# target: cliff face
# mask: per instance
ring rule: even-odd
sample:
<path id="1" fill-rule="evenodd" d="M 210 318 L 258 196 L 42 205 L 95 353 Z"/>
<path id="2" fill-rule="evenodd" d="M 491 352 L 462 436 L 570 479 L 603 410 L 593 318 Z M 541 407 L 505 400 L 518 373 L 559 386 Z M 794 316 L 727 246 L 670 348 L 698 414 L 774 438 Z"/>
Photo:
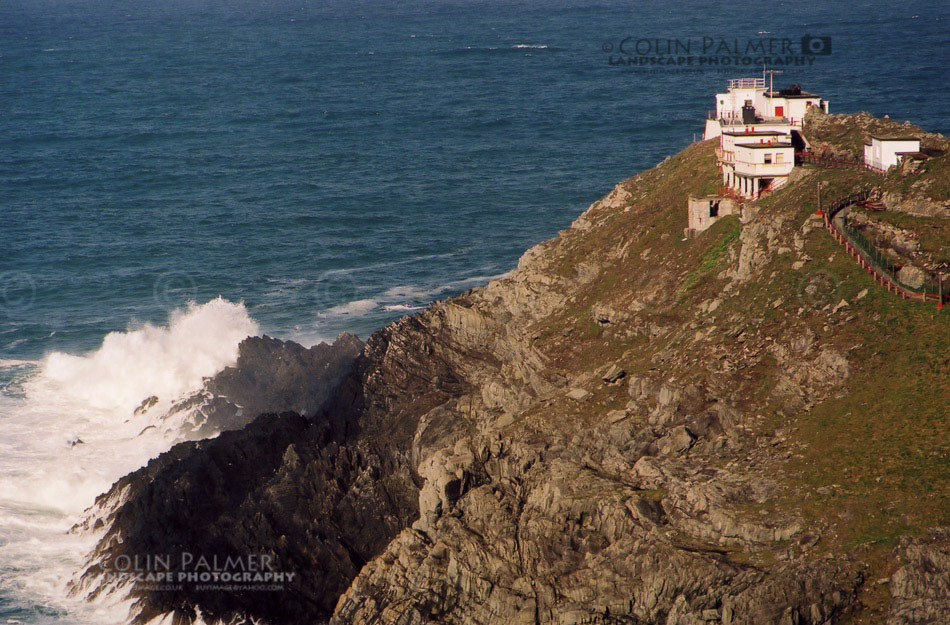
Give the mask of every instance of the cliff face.
<path id="1" fill-rule="evenodd" d="M 268 553 L 298 576 L 282 593 L 157 593 L 132 585 L 142 620 L 163 612 L 235 622 L 247 616 L 271 622 L 396 623 L 742 623 L 913 622 L 950 617 L 932 591 L 949 583 L 947 532 L 925 530 L 947 523 L 948 317 L 918 303 L 893 300 L 837 247 L 814 216 L 817 179 L 830 195 L 882 180 L 866 172 L 804 170 L 797 180 L 761 202 L 747 224 L 728 216 L 693 241 L 681 241 L 687 195 L 707 192 L 717 184 L 712 144 L 703 142 L 618 186 L 557 237 L 528 251 L 510 276 L 396 322 L 372 336 L 333 398 L 312 418 L 265 416 L 212 440 L 178 446 L 112 489 L 113 516 L 81 588 L 95 588 L 102 569 L 120 553 Z"/>

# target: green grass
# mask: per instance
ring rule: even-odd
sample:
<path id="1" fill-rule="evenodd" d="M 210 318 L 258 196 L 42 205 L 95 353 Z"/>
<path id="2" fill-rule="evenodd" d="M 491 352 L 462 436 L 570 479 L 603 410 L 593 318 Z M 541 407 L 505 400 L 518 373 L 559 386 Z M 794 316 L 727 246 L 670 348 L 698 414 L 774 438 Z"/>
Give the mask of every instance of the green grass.
<path id="1" fill-rule="evenodd" d="M 888 211 L 867 214 L 871 221 L 886 224 L 913 232 L 920 244 L 920 251 L 931 254 L 936 263 L 950 263 L 950 220 L 919 217 L 912 216 L 905 213 Z"/>
<path id="2" fill-rule="evenodd" d="M 950 308 L 938 314 L 934 306 L 900 300 L 879 285 L 819 225 L 806 236 L 804 251 L 812 260 L 798 270 L 792 269 L 796 254 L 772 254 L 754 279 L 737 286 L 714 313 L 702 316 L 695 311 L 700 302 L 719 296 L 724 283 L 715 277 L 728 266 L 743 227 L 735 216 L 725 217 L 691 241 L 682 241 L 688 195 L 707 194 L 718 182 L 711 142 L 693 145 L 663 165 L 623 183 L 633 196 L 626 206 L 596 215 L 594 229 L 565 239 L 559 266 L 565 276 L 573 275 L 576 264 L 598 258 L 599 274 L 590 282 L 572 285 L 572 300 L 538 327 L 536 345 L 571 378 L 616 361 L 630 373 L 658 370 L 657 375 L 680 380 L 715 381 L 719 373 L 710 374 L 713 354 L 725 352 L 734 359 L 759 336 L 758 357 L 727 380 L 731 400 L 747 415 L 762 414 L 745 445 L 780 428 L 788 431 L 789 446 L 798 456 L 776 463 L 771 477 L 781 484 L 781 494 L 761 509 L 800 515 L 822 533 L 822 540 L 808 555 L 862 548 L 876 577 L 894 565 L 893 548 L 899 538 L 950 521 Z M 853 372 L 830 396 L 807 411 L 789 408 L 771 394 L 782 368 L 768 350 L 769 343 L 786 343 L 789 331 L 813 333 L 821 345 L 847 355 Z M 888 185 L 891 181 L 864 171 L 809 168 L 806 176 L 759 201 L 760 219 L 785 220 L 776 233 L 779 245 L 791 248 L 795 233 L 817 208 L 816 182 L 822 181 L 825 205 L 866 185 Z M 564 400 L 538 413 L 567 415 L 555 425 L 565 432 L 599 422 L 608 411 L 629 401 L 622 386 L 592 385 L 593 397 L 581 405 Z M 628 321 L 602 326 L 592 318 L 591 308 L 603 305 L 618 311 L 639 311 Z M 926 235 L 925 222 L 903 215 L 873 216 Z M 803 287 L 819 276 L 829 281 L 812 299 L 802 296 Z M 768 566 L 771 553 L 735 555 Z M 750 342 L 737 346 L 733 332 L 745 328 Z M 844 298 L 851 305 L 834 316 L 828 309 Z M 868 601 L 883 605 L 887 598 L 872 588 Z M 946 247 L 942 228 L 929 244 Z M 675 364 L 655 356 L 673 353 Z M 667 329 L 651 336 L 649 328 L 655 325 Z M 856 294 L 866 288 L 866 297 L 857 301 Z M 713 331 L 697 342 L 705 327 Z M 699 330 L 683 328 L 700 321 Z"/>
<path id="3" fill-rule="evenodd" d="M 737 216 L 726 216 L 719 220 L 707 231 L 701 235 L 716 241 L 703 253 L 701 262 L 687 277 L 679 287 L 678 294 L 681 296 L 689 292 L 705 278 L 715 271 L 721 271 L 724 267 L 723 259 L 729 249 L 739 237 L 741 229 Z"/>
<path id="4" fill-rule="evenodd" d="M 870 303 L 876 303 L 884 322 L 872 335 L 865 335 L 866 347 L 861 350 L 856 373 L 848 382 L 846 395 L 825 401 L 798 418 L 799 436 L 806 446 L 803 460 L 796 466 L 805 485 L 815 493 L 821 488 L 834 487 L 835 495 L 813 498 L 804 509 L 813 519 L 837 519 L 843 549 L 865 544 L 880 544 L 892 548 L 900 535 L 918 533 L 921 528 L 950 524 L 950 347 L 950 325 L 947 314 L 935 314 L 935 308 L 891 298 L 874 297 Z"/>

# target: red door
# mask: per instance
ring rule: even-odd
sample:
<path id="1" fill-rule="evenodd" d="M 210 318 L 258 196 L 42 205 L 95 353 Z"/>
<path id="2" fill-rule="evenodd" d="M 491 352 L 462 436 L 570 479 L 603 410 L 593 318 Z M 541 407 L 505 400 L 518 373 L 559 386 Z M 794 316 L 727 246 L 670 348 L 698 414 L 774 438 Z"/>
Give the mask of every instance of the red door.
<path id="1" fill-rule="evenodd" d="M 778 117 L 783 117 L 784 115 L 784 106 L 776 106 L 775 109 L 775 116 Z"/>

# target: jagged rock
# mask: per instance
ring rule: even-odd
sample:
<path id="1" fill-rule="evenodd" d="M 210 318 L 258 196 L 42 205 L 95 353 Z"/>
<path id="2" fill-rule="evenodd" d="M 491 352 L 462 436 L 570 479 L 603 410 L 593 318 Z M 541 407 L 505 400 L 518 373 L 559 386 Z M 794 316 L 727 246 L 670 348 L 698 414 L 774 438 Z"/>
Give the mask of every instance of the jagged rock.
<path id="1" fill-rule="evenodd" d="M 576 401 L 581 402 L 585 401 L 590 396 L 590 392 L 580 388 L 573 388 L 567 393 L 567 397 Z"/>
<path id="2" fill-rule="evenodd" d="M 673 429 L 668 437 L 667 442 L 665 446 L 668 451 L 672 453 L 684 453 L 689 450 L 692 445 L 695 438 L 691 432 L 685 426 L 678 426 Z"/>
<path id="3" fill-rule="evenodd" d="M 950 219 L 950 201 L 939 201 L 926 197 L 907 197 L 903 195 L 891 192 L 883 193 L 882 200 L 888 210 L 906 213 L 913 216 L 935 218 Z"/>
<path id="4" fill-rule="evenodd" d="M 950 623 L 950 528 L 936 528 L 926 537 L 915 539 L 903 538 L 899 550 L 905 563 L 890 579 L 890 592 L 893 599 L 887 619 L 887 625 L 908 625 Z"/>
<path id="5" fill-rule="evenodd" d="M 159 402 L 159 398 L 157 396 L 153 395 L 142 401 L 142 403 L 134 410 L 133 414 L 136 416 L 140 415 L 144 413 Z"/>
<path id="6" fill-rule="evenodd" d="M 225 369 L 205 381 L 201 391 L 178 401 L 164 418 L 170 420 L 181 414 L 188 415 L 186 423 L 191 429 L 181 434 L 189 439 L 203 438 L 221 431 L 241 428 L 262 413 L 294 412 L 305 415 L 314 415 L 334 393 L 350 370 L 364 344 L 356 337 L 344 332 L 331 344 L 321 343 L 308 348 L 291 341 L 283 341 L 269 337 L 250 337 L 241 342 L 236 365 Z M 136 415 L 146 411 L 159 400 L 149 398 L 136 411 Z"/>
<path id="7" fill-rule="evenodd" d="M 865 581 L 862 552 L 833 552 L 842 542 L 835 525 L 805 519 L 783 468 L 803 450 L 794 426 L 809 408 L 847 390 L 853 349 L 843 353 L 842 324 L 821 319 L 817 309 L 831 310 L 840 293 L 792 315 L 780 252 L 813 250 L 814 237 L 828 237 L 816 218 L 793 224 L 798 205 L 744 212 L 741 231 L 695 257 L 671 238 L 665 206 L 681 203 L 703 164 L 678 157 L 625 183 L 584 212 L 568 231 L 527 251 L 512 274 L 389 325 L 372 336 L 324 402 L 311 391 L 319 365 L 303 351 L 265 338 L 247 346 L 264 350 L 259 364 L 221 377 L 235 387 L 255 388 L 264 402 L 307 413 L 260 416 L 241 430 L 174 448 L 105 493 L 78 530 L 96 528 L 105 532 L 76 587 L 78 592 L 105 592 L 100 569 L 110 557 L 167 551 L 266 552 L 301 574 L 286 593 L 156 593 L 132 586 L 137 624 L 166 612 L 185 625 L 198 615 L 229 622 L 408 625 L 522 623 L 823 625 L 843 621 Z M 943 546 L 907 544 L 907 571 L 893 580 L 897 614 L 916 615 L 944 585 Z M 236 409 L 238 388 L 213 387 L 194 402 L 222 401 Z M 685 155 L 712 159 L 712 145 L 696 144 Z"/>
<path id="8" fill-rule="evenodd" d="M 608 420 L 612 423 L 616 423 L 628 417 L 629 413 L 625 410 L 615 410 L 611 411 L 606 415 Z"/>
<path id="9" fill-rule="evenodd" d="M 225 369 L 206 383 L 206 389 L 214 395 L 226 398 L 240 407 L 251 418 L 263 413 L 291 411 L 308 416 L 316 413 L 350 369 L 352 363 L 362 350 L 364 344 L 353 335 L 343 332 L 332 344 L 320 343 L 310 348 L 305 348 L 295 343 L 267 337 L 251 337 L 242 341 L 236 366 Z"/>
<path id="10" fill-rule="evenodd" d="M 601 377 L 604 382 L 610 384 L 617 382 L 627 374 L 623 369 L 616 365 L 611 365 L 603 374 Z"/>
<path id="11" fill-rule="evenodd" d="M 900 282 L 912 288 L 919 288 L 924 285 L 926 278 L 925 272 L 919 268 L 912 265 L 906 265 L 897 272 L 897 277 Z"/>

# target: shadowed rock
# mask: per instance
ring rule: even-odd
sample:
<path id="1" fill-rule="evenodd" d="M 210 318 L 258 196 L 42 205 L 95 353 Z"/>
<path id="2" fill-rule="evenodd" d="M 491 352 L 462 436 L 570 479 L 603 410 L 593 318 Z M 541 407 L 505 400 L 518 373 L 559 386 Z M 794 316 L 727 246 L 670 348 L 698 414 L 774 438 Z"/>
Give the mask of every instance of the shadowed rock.
<path id="1" fill-rule="evenodd" d="M 169 415 L 190 410 L 193 430 L 184 434 L 189 438 L 203 438 L 221 431 L 241 428 L 257 416 L 266 412 L 279 413 L 290 411 L 303 415 L 314 415 L 332 395 L 350 370 L 364 344 L 354 335 L 344 332 L 331 344 L 321 343 L 308 348 L 291 341 L 283 341 L 266 336 L 246 338 L 239 346 L 239 355 L 235 366 L 226 368 L 206 381 L 201 391 L 179 402 L 169 411 Z"/>

